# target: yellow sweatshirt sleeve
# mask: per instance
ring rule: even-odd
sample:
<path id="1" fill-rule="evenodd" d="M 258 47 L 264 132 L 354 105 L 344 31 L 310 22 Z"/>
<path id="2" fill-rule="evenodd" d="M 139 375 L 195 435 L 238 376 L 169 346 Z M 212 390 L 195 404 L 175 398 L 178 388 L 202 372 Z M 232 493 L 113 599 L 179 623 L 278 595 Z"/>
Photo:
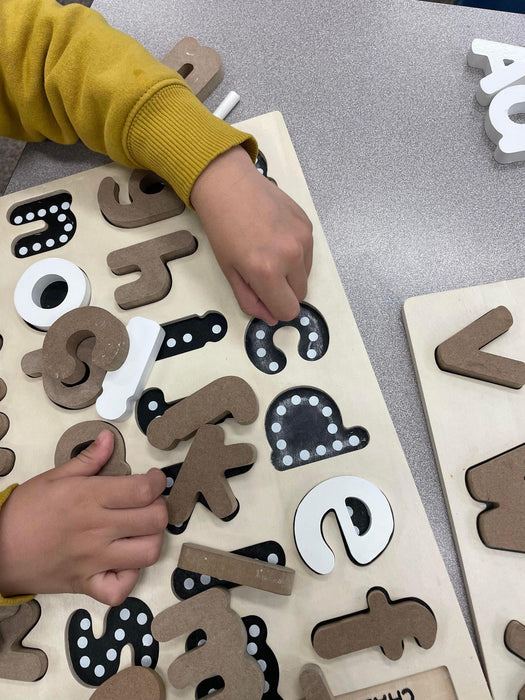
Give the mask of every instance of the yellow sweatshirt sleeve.
<path id="1" fill-rule="evenodd" d="M 0 606 L 6 606 L 19 605 L 32 599 L 34 597 L 31 595 L 24 595 L 8 597 L 3 597 L 0 593 Z M 18 484 L 13 484 L 6 489 L 0 493 L 0 508 L 1 508 L 11 493 L 16 488 Z"/>
<path id="2" fill-rule="evenodd" d="M 80 139 L 91 149 L 108 155 L 114 160 L 128 166 L 152 170 L 167 181 L 188 205 L 192 186 L 199 175 L 214 158 L 234 146 L 243 145 L 254 160 L 257 152 L 257 145 L 253 137 L 234 128 L 211 114 L 194 96 L 183 79 L 174 71 L 161 64 L 136 41 L 108 25 L 98 12 L 77 4 L 62 6 L 54 0 L 0 0 L 0 134 L 29 141 L 52 140 L 67 145 Z"/>

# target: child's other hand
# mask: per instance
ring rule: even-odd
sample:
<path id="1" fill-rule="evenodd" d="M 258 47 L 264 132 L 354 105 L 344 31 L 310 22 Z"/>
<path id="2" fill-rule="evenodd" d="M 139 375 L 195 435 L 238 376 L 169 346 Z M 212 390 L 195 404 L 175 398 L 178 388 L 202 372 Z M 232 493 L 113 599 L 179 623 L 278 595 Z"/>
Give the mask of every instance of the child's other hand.
<path id="1" fill-rule="evenodd" d="M 243 311 L 273 324 L 278 320 L 289 321 L 299 314 L 299 302 L 305 298 L 307 291 L 307 279 L 312 263 L 312 225 L 305 213 L 294 201 L 257 171 L 245 150 L 239 145 L 218 157 L 200 175 L 192 189 L 191 201 L 203 225 L 215 255 Z"/>
<path id="2" fill-rule="evenodd" d="M 117 476 L 95 476 L 113 453 L 113 434 L 106 430 L 101 432 L 94 443 L 63 466 L 44 472 L 17 487 L 0 510 L 0 593 L 5 596 L 42 593 L 73 592 L 86 594 L 105 604 L 118 605 L 129 595 L 137 580 L 140 568 L 154 564 L 159 557 L 163 533 L 167 523 L 167 510 L 161 494 L 166 484 L 165 475 L 156 468 L 143 475 Z"/>

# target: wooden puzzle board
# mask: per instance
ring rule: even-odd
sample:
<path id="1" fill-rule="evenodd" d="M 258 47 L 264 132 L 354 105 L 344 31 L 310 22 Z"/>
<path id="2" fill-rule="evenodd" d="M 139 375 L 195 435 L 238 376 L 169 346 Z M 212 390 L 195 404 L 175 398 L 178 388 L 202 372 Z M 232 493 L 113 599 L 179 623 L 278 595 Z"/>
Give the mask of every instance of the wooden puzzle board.
<path id="1" fill-rule="evenodd" d="M 507 307 L 513 315 L 514 323 L 509 330 L 484 348 L 488 352 L 520 360 L 524 359 L 525 337 L 525 278 L 511 281 L 451 291 L 408 299 L 404 306 L 404 318 L 433 445 L 462 563 L 473 613 L 494 700 L 514 699 L 525 682 L 525 664 L 505 648 L 503 639 L 507 623 L 512 619 L 523 620 L 525 605 L 525 554 L 487 548 L 479 537 L 476 524 L 477 516 L 486 506 L 470 497 L 465 484 L 465 473 L 467 469 L 523 443 L 525 419 L 525 390 L 516 390 L 441 371 L 435 362 L 434 351 L 439 344 L 491 309 L 501 305 Z"/>
<path id="2" fill-rule="evenodd" d="M 331 333 L 327 355 L 315 362 L 306 362 L 297 355 L 297 331 L 285 327 L 276 339 L 289 361 L 284 371 L 274 375 L 263 374 L 252 365 L 244 350 L 244 334 L 250 319 L 240 311 L 218 267 L 195 214 L 187 211 L 171 220 L 133 230 L 115 229 L 102 218 L 97 205 L 97 188 L 103 177 L 111 175 L 124 185 L 130 172 L 115 163 L 0 199 L 2 234 L 0 242 L 3 348 L 0 353 L 0 372 L 9 390 L 1 408 L 10 418 L 11 428 L 1 445 L 13 449 L 18 457 L 13 472 L 2 480 L 6 484 L 27 479 L 52 464 L 56 443 L 66 429 L 77 422 L 98 418 L 94 407 L 74 412 L 59 408 L 46 398 L 40 380 L 24 377 L 19 366 L 22 354 L 41 346 L 43 334 L 27 326 L 17 314 L 12 303 L 14 287 L 21 273 L 37 258 L 58 255 L 79 264 L 92 282 L 92 305 L 104 306 L 123 321 L 140 314 L 161 323 L 218 310 L 228 319 L 228 331 L 224 339 L 198 350 L 155 363 L 147 387 L 161 387 L 168 401 L 188 395 L 216 378 L 233 373 L 243 377 L 254 389 L 260 404 L 259 418 L 250 426 L 241 426 L 228 419 L 224 424 L 227 442 L 252 442 L 258 449 L 258 460 L 249 472 L 230 480 L 241 510 L 231 522 L 223 522 L 198 505 L 183 536 L 166 534 L 159 563 L 144 571 L 132 595 L 146 601 L 154 615 L 177 602 L 169 584 L 184 540 L 231 550 L 272 538 L 284 546 L 288 565 L 297 571 L 293 595 L 287 599 L 244 587 L 232 589 L 232 606 L 240 615 L 260 615 L 268 629 L 268 642 L 280 664 L 279 694 L 287 700 L 300 698 L 298 675 L 304 662 L 320 663 L 334 694 L 346 693 L 440 667 L 447 667 L 459 700 L 481 700 L 489 696 L 475 652 L 414 483 L 351 312 L 281 114 L 271 113 L 238 125 L 255 134 L 268 162 L 269 175 L 304 208 L 314 224 L 315 256 L 307 300 L 322 313 Z M 321 577 L 305 567 L 294 545 L 293 520 L 298 503 L 312 487 L 331 477 L 346 474 L 358 476 L 374 482 L 390 500 L 395 522 L 393 538 L 383 554 L 368 566 L 358 567 L 348 559 L 334 516 L 327 516 L 322 529 L 337 559 L 332 573 Z M 264 428 L 265 411 L 275 397 L 287 388 L 306 386 L 324 390 L 337 402 L 345 426 L 362 425 L 370 432 L 370 444 L 364 449 L 285 471 L 273 469 Z M 438 629 L 435 644 L 425 651 L 408 638 L 401 660 L 390 662 L 377 647 L 326 662 L 316 656 L 309 638 L 317 622 L 366 608 L 366 592 L 373 586 L 384 586 L 392 599 L 411 597 L 422 599 L 436 615 Z M 170 263 L 174 285 L 165 300 L 130 311 L 119 310 L 112 296 L 116 287 L 130 280 L 113 276 L 104 260 L 112 250 L 179 229 L 189 229 L 200 242 L 195 255 Z M 106 607 L 84 596 L 39 595 L 42 617 L 24 644 L 44 649 L 50 659 L 47 674 L 35 684 L 0 681 L 12 700 L 55 697 L 57 689 L 70 700 L 89 698 L 93 690 L 80 684 L 69 669 L 64 640 L 67 621 L 75 609 L 84 608 L 91 613 L 95 635 L 101 635 Z M 60 250 L 30 259 L 16 259 L 11 253 L 11 241 L 21 230 L 7 223 L 6 214 L 17 203 L 63 189 L 70 193 L 78 227 L 74 238 Z M 180 462 L 189 445 L 182 443 L 170 454 L 151 447 L 132 417 L 118 426 L 126 442 L 128 460 L 135 473 Z M 161 644 L 157 670 L 165 680 L 168 666 L 183 650 L 183 638 Z M 193 687 L 177 693 L 167 683 L 167 697 L 194 698 Z M 119 667 L 128 665 L 132 656 L 126 648 Z"/>

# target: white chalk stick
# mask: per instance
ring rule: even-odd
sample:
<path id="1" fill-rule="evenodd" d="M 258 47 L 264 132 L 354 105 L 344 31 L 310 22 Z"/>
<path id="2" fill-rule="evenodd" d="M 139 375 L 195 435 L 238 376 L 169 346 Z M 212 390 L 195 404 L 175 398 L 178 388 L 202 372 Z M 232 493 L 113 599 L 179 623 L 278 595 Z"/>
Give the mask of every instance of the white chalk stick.
<path id="1" fill-rule="evenodd" d="M 226 97 L 219 105 L 213 113 L 215 116 L 221 119 L 225 119 L 228 115 L 238 103 L 240 100 L 240 95 L 234 91 L 230 91 Z"/>

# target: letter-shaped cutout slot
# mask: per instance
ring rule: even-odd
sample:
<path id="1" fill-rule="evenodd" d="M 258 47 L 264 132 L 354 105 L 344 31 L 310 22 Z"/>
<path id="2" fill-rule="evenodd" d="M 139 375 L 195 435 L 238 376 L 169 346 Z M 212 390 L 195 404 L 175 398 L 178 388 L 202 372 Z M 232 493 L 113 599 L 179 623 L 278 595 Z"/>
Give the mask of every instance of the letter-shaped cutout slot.
<path id="1" fill-rule="evenodd" d="M 300 306 L 300 314 L 290 322 L 279 322 L 275 326 L 271 326 L 259 319 L 253 319 L 248 325 L 245 336 L 245 349 L 249 359 L 256 368 L 267 374 L 276 374 L 282 371 L 287 363 L 286 356 L 274 343 L 275 333 L 284 327 L 294 327 L 299 333 L 298 353 L 303 360 L 310 361 L 317 361 L 326 354 L 329 344 L 329 333 L 327 324 L 319 311 L 312 306 L 303 302 Z"/>
<path id="2" fill-rule="evenodd" d="M 68 192 L 55 192 L 46 196 L 16 204 L 9 211 L 7 217 L 10 223 L 15 226 L 21 226 L 29 224 L 33 226 L 40 222 L 40 226 L 20 235 L 13 241 L 12 248 L 13 255 L 18 258 L 27 258 L 42 253 L 58 249 L 67 244 L 75 234 L 77 224 L 76 219 L 71 208 L 72 198 Z"/>
<path id="3" fill-rule="evenodd" d="M 328 574 L 333 570 L 335 563 L 334 555 L 324 538 L 322 530 L 323 521 L 326 515 L 333 511 L 336 516 L 349 558 L 358 565 L 367 565 L 379 556 L 388 546 L 394 530 L 394 519 L 388 499 L 372 482 L 353 476 L 338 476 L 322 482 L 308 492 L 299 504 L 294 519 L 294 537 L 299 554 L 307 566 L 318 574 Z"/>
<path id="4" fill-rule="evenodd" d="M 268 408 L 265 419 L 265 429 L 268 441 L 272 449 L 271 458 L 272 464 L 277 470 L 282 471 L 350 452 L 362 449 L 368 445 L 370 439 L 368 431 L 359 425 L 349 428 L 344 427 L 340 411 L 334 400 L 327 394 L 319 389 L 311 387 L 297 387 L 287 390 L 277 396 Z"/>
<path id="5" fill-rule="evenodd" d="M 91 615 L 86 609 L 78 609 L 72 615 L 67 626 L 67 642 L 69 658 L 73 672 L 81 682 L 91 686 L 99 686 L 118 671 L 122 649 L 129 644 L 133 647 L 133 665 L 155 668 L 158 660 L 159 646 L 151 633 L 153 616 L 147 604 L 135 597 L 129 597 L 121 605 L 109 608 L 106 616 L 103 635 L 95 639 Z"/>

